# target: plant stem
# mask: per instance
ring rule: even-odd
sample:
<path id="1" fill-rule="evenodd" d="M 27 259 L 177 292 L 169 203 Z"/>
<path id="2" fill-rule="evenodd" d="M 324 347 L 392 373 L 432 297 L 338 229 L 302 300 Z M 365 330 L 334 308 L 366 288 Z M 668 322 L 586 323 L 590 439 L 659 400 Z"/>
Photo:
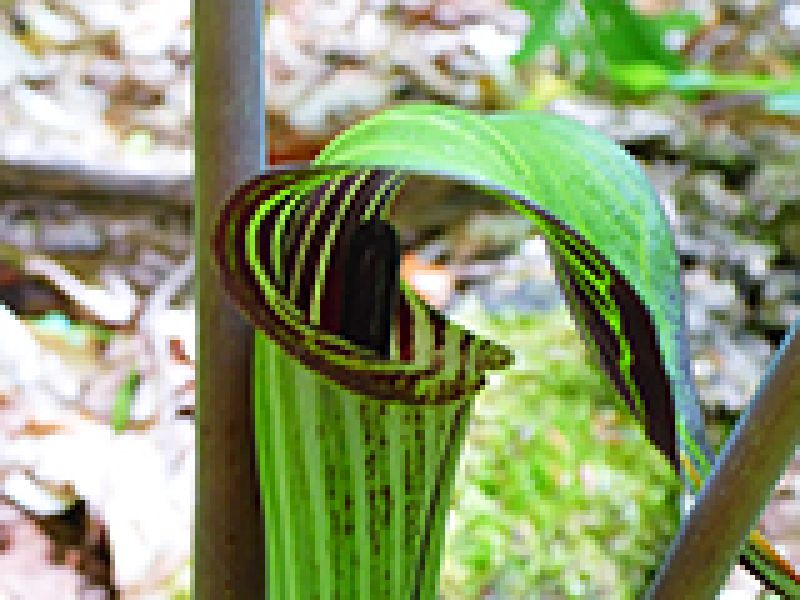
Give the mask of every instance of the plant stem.
<path id="1" fill-rule="evenodd" d="M 739 421 L 690 513 L 685 519 L 661 569 L 647 595 L 650 600 L 705 600 L 715 598 L 729 573 L 744 539 L 755 524 L 775 485 L 800 442 L 800 321 L 797 321 L 773 358 L 761 384 L 744 416 Z"/>
<path id="2" fill-rule="evenodd" d="M 263 598 L 265 572 L 264 550 L 254 444 L 251 389 L 252 329 L 228 299 L 212 266 L 212 229 L 218 213 L 235 186 L 263 169 L 265 150 L 262 48 L 263 7 L 261 0 L 227 1 L 195 0 L 192 15 L 194 59 L 195 139 L 195 232 L 197 265 L 196 286 L 198 349 L 196 376 L 196 430 L 197 472 L 194 539 L 195 548 L 193 597 L 199 600 Z"/>

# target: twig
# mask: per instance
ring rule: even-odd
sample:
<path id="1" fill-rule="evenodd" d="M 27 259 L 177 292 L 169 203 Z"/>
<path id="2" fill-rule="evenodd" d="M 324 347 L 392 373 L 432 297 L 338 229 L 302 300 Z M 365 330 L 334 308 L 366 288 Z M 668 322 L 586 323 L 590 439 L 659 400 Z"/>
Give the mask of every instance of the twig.
<path id="1" fill-rule="evenodd" d="M 142 322 L 146 321 L 152 315 L 158 312 L 168 309 L 173 298 L 190 279 L 194 275 L 195 261 L 194 253 L 190 253 L 183 263 L 173 270 L 167 278 L 151 293 L 146 302 L 140 318 Z"/>
<path id="2" fill-rule="evenodd" d="M 41 194 L 52 196 L 95 200 L 107 204 L 109 198 L 135 204 L 161 204 L 168 203 L 176 207 L 191 208 L 192 175 L 165 174 L 157 175 L 147 173 L 112 171 L 75 162 L 48 163 L 43 161 L 1 159 L 0 164 L 0 196 L 16 194 Z"/>
<path id="3" fill-rule="evenodd" d="M 706 600 L 715 598 L 729 573 L 745 537 L 754 526 L 775 485 L 800 441 L 800 319 L 794 325 L 770 363 L 767 373 L 744 416 L 740 419 L 690 513 L 686 518 L 655 581 L 645 597 L 649 600 Z"/>

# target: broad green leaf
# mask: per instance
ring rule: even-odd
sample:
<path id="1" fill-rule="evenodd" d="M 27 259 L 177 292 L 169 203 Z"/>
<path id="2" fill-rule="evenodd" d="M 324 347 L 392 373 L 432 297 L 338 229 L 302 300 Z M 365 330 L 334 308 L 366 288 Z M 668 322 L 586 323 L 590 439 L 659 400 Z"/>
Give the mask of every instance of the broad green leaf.
<path id="1" fill-rule="evenodd" d="M 691 421 L 697 411 L 687 368 L 688 358 L 684 355 L 682 303 L 678 261 L 669 225 L 657 197 L 634 160 L 613 142 L 574 121 L 543 113 L 505 113 L 482 116 L 452 108 L 423 104 L 412 104 L 389 110 L 359 124 L 330 143 L 317 158 L 316 165 L 390 166 L 419 172 L 442 173 L 504 189 L 534 203 L 576 231 L 611 262 L 638 294 L 654 321 L 665 367 L 672 381 L 678 406 L 697 438 L 703 437 L 699 422 Z M 532 218 L 531 209 L 505 195 L 514 208 Z"/>
<path id="2" fill-rule="evenodd" d="M 482 186 L 543 228 L 568 301 L 586 342 L 597 351 L 605 368 L 654 443 L 677 466 L 678 460 L 667 437 L 674 408 L 682 473 L 693 490 L 698 492 L 715 459 L 706 444 L 704 426 L 692 380 L 677 254 L 667 219 L 655 194 L 635 161 L 613 142 L 575 122 L 545 113 L 504 113 L 485 116 L 435 105 L 413 104 L 391 109 L 360 123 L 333 140 L 316 159 L 316 166 L 341 165 L 388 167 L 408 172 L 441 173 Z M 800 579 L 757 531 L 753 531 L 742 551 L 741 562 L 765 583 L 790 595 L 800 593 Z M 617 292 L 609 293 L 601 280 L 610 273 L 600 264 L 604 259 L 610 263 Z M 652 383 L 664 370 L 668 378 L 666 407 L 663 397 L 665 384 Z M 562 227 L 542 218 L 536 207 L 563 223 Z"/>
<path id="3" fill-rule="evenodd" d="M 576 31 L 566 37 L 560 30 L 558 19 L 565 12 L 564 0 L 512 0 L 511 5 L 526 12 L 530 19 L 529 29 L 521 47 L 512 60 L 517 63 L 533 58 L 542 46 L 552 42 L 557 44 L 562 53 L 569 55 L 572 50 L 592 51 L 601 53 L 609 65 L 637 63 L 643 62 L 671 69 L 679 68 L 683 62 L 678 54 L 665 47 L 664 38 L 667 32 L 673 30 L 682 30 L 688 35 L 701 24 L 700 18 L 693 13 L 676 11 L 653 17 L 640 15 L 623 0 L 587 1 L 582 2 L 583 9 L 589 20 L 591 43 Z"/>

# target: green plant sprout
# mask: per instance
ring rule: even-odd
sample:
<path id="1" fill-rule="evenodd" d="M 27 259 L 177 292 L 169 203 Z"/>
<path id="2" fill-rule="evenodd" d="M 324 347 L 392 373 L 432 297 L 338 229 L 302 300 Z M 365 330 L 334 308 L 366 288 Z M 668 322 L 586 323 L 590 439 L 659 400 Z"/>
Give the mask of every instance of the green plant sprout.
<path id="1" fill-rule="evenodd" d="M 584 17 L 580 20 L 574 13 L 575 4 L 560 0 L 512 0 L 511 4 L 529 15 L 532 24 L 512 62 L 519 64 L 532 60 L 545 45 L 553 45 L 564 58 L 579 52 L 587 62 L 580 83 L 586 88 L 592 88 L 600 80 L 612 84 L 617 96 L 641 97 L 666 92 L 674 92 L 691 101 L 701 94 L 746 94 L 767 113 L 791 116 L 800 114 L 800 102 L 797 91 L 800 87 L 800 73 L 795 72 L 784 78 L 750 73 L 719 73 L 703 64 L 690 65 L 680 53 L 667 47 L 665 40 L 670 31 L 688 38 L 703 26 L 702 17 L 690 11 L 667 11 L 658 15 L 645 15 L 634 9 L 624 0 L 582 0 L 577 3 Z M 575 22 L 567 28 L 563 23 L 571 19 Z"/>
<path id="2" fill-rule="evenodd" d="M 432 104 L 409 104 L 383 112 L 357 124 L 333 140 L 308 168 L 275 168 L 243 184 L 232 196 L 220 216 L 214 238 L 215 255 L 225 288 L 256 328 L 253 378 L 257 443 L 268 552 L 270 598 L 436 598 L 445 524 L 458 460 L 476 393 L 485 386 L 487 371 L 508 367 L 513 358 L 511 350 L 462 328 L 425 303 L 405 282 L 396 283 L 392 236 L 387 228 L 393 206 L 402 204 L 406 182 L 422 183 L 443 177 L 503 202 L 532 222 L 546 241 L 565 296 L 586 345 L 594 352 L 620 395 L 621 409 L 629 411 L 692 492 L 700 490 L 716 458 L 706 442 L 704 425 L 691 375 L 678 260 L 670 228 L 658 200 L 638 165 L 619 146 L 574 121 L 543 113 L 503 113 L 486 116 Z M 788 597 L 800 597 L 800 578 L 756 529 L 741 549 L 740 561 L 768 587 Z M 371 238 L 382 248 L 359 261 Z M 380 274 L 380 291 L 363 290 Z M 352 273 L 361 269 L 363 286 Z M 383 322 L 383 333 L 370 324 Z"/>

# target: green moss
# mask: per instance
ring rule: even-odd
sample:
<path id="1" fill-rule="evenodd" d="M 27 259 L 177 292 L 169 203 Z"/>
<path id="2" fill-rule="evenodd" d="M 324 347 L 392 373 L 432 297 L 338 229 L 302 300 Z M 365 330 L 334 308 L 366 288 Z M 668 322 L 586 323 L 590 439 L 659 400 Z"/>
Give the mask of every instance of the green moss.
<path id="1" fill-rule="evenodd" d="M 678 525 L 678 482 L 665 459 L 648 443 L 631 416 L 618 412 L 619 399 L 601 369 L 587 363 L 582 343 L 564 309 L 553 313 L 489 317 L 478 310 L 453 316 L 472 329 L 514 349 L 517 364 L 500 376 L 479 395 L 459 470 L 446 543 L 441 586 L 443 599 L 478 598 L 492 589 L 499 598 L 579 598 L 635 598 L 654 571 Z"/>

